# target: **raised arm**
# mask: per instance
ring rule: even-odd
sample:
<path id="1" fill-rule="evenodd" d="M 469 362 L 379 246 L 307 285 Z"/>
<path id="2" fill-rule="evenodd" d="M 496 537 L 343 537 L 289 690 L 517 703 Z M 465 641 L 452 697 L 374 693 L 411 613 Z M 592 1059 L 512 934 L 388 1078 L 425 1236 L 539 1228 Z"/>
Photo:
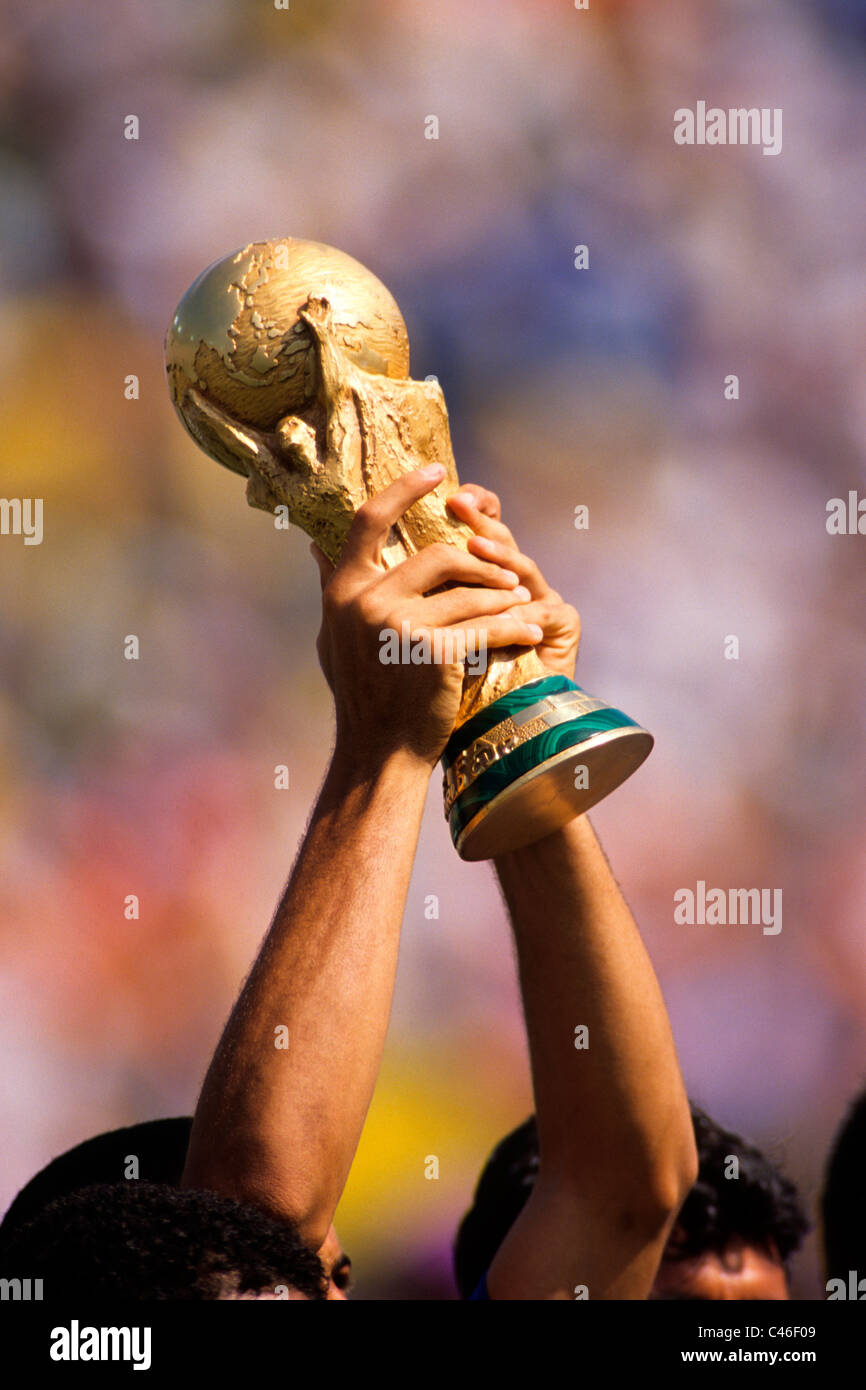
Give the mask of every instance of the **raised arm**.
<path id="1" fill-rule="evenodd" d="M 697 1162 L 690 1113 L 663 999 L 643 942 L 587 817 L 581 816 L 561 831 L 495 862 L 513 927 L 530 1052 L 540 1151 L 539 1174 L 530 1198 L 493 1260 L 486 1284 L 491 1298 L 534 1299 L 646 1299 L 673 1221 L 696 1176 Z M 545 630 L 538 652 L 549 667 L 572 676 L 579 638 L 578 614 L 551 591 L 535 565 L 520 554 L 499 517 L 497 499 L 480 489 L 467 489 L 472 504 L 455 502 L 452 509 L 477 530 L 472 552 L 517 571 L 534 600 L 522 611 Z"/>
<path id="2" fill-rule="evenodd" d="M 429 777 L 454 726 L 463 674 L 461 665 L 383 665 L 380 659 L 382 629 L 445 629 L 483 633 L 489 645 L 537 641 L 538 631 L 507 611 L 527 596 L 509 570 L 449 546 L 432 546 L 387 572 L 381 562 L 393 523 L 445 476 L 435 467 L 404 476 L 361 508 L 336 571 L 318 554 L 323 583 L 323 624 L 318 649 L 335 698 L 337 730 L 333 758 L 285 894 L 212 1060 L 196 1111 L 183 1183 L 222 1192 L 292 1218 L 314 1250 L 323 1244 L 351 1164 L 377 1076 L 390 1008 L 402 916 Z"/>

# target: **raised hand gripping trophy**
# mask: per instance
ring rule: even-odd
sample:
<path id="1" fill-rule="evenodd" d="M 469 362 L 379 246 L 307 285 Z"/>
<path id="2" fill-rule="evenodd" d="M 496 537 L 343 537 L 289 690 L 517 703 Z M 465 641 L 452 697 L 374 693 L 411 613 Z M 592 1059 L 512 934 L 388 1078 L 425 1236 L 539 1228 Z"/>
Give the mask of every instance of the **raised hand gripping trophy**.
<path id="1" fill-rule="evenodd" d="M 433 462 L 445 466 L 446 478 L 397 522 L 382 560 L 389 568 L 436 540 L 464 547 L 472 531 L 448 512 L 444 500 L 459 487 L 443 393 L 437 382 L 409 379 L 409 340 L 399 308 L 383 284 L 351 256 L 319 243 L 288 238 L 251 245 L 213 264 L 195 281 L 180 302 L 166 337 L 166 363 L 172 399 L 189 433 L 211 458 L 246 477 L 248 504 L 270 511 L 285 504 L 289 519 L 308 533 L 335 564 L 357 509 L 402 474 Z M 443 754 L 445 807 L 453 841 L 462 859 L 480 861 L 533 842 L 589 809 L 635 771 L 651 750 L 653 737 L 618 710 L 590 696 L 565 676 L 548 674 L 533 650 L 513 647 L 492 652 L 485 675 L 466 675 L 456 728 Z"/>

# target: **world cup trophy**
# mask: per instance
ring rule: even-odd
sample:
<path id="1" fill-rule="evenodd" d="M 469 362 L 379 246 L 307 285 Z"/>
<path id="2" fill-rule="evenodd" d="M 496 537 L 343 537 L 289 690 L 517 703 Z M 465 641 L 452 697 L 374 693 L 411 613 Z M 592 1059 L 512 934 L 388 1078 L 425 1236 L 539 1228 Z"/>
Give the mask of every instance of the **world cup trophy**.
<path id="1" fill-rule="evenodd" d="M 385 286 L 356 259 L 317 242 L 285 238 L 252 244 L 206 268 L 181 299 L 165 339 L 166 364 L 172 400 L 187 430 L 207 455 L 246 478 L 248 504 L 274 513 L 281 506 L 336 565 L 354 516 L 363 503 L 406 472 L 435 462 L 445 466 L 444 481 L 406 512 L 393 528 L 381 561 L 388 569 L 437 540 L 465 548 L 473 531 L 448 512 L 445 499 L 459 488 L 443 393 L 437 381 L 410 379 L 408 336 L 400 310 Z M 510 647 L 492 651 L 484 674 L 466 670 L 457 724 L 443 754 L 445 812 L 454 844 L 464 860 L 481 860 L 533 843 L 589 809 L 633 773 L 651 751 L 653 737 L 621 711 L 589 695 L 567 677 L 548 673 L 533 649 Z"/>

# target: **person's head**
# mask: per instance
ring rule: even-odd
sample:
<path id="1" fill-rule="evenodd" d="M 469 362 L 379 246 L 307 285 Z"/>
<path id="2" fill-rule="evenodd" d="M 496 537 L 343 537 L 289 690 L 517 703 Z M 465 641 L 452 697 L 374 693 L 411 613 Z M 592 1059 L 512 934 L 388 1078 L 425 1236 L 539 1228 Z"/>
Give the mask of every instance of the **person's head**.
<path id="1" fill-rule="evenodd" d="M 788 1263 L 808 1228 L 795 1188 L 758 1149 L 734 1133 L 721 1129 L 695 1104 L 690 1105 L 699 1157 L 699 1175 L 682 1207 L 664 1253 L 650 1297 L 654 1299 L 788 1299 Z M 539 1163 L 537 1132 L 534 1116 L 508 1135 L 494 1150 L 481 1175 L 471 1206 L 458 1230 L 454 1254 L 455 1273 L 461 1297 L 470 1297 L 489 1267 L 496 1252 L 531 1193 Z"/>
<path id="2" fill-rule="evenodd" d="M 60 1297 L 72 1290 L 82 1298 L 140 1301 L 245 1299 L 252 1298 L 323 1300 L 327 1297 L 327 1277 L 318 1256 L 304 1245 L 292 1224 L 272 1218 L 260 1209 L 210 1191 L 137 1181 L 92 1185 L 56 1198 L 30 1219 L 16 1226 L 0 1242 L 0 1264 L 3 1278 L 42 1279 L 44 1298 Z"/>
<path id="3" fill-rule="evenodd" d="M 735 1133 L 719 1126 L 693 1102 L 691 1108 L 699 1159 L 699 1176 L 684 1202 L 664 1252 L 651 1297 L 664 1299 L 771 1300 L 788 1299 L 790 1262 L 809 1226 L 794 1184 L 757 1147 Z"/>
<path id="4" fill-rule="evenodd" d="M 821 1200 L 825 1273 L 828 1280 L 841 1278 L 847 1284 L 850 1271 L 856 1271 L 859 1278 L 866 1277 L 866 1211 L 863 1199 L 863 1175 L 866 1168 L 866 1090 L 853 1102 L 833 1144 L 828 1161 Z"/>
<path id="5" fill-rule="evenodd" d="M 192 1128 L 192 1117 L 176 1117 L 145 1122 L 98 1135 L 81 1143 L 56 1158 L 30 1180 L 14 1199 L 0 1225 L 0 1250 L 7 1247 L 17 1229 L 40 1215 L 50 1204 L 99 1185 L 134 1189 L 148 1183 L 179 1188 Z M 318 1255 L 327 1277 L 327 1297 L 331 1300 L 345 1299 L 351 1263 L 340 1247 L 333 1225 Z M 257 1215 L 262 1215 L 258 1208 L 250 1208 Z M 26 1269 L 19 1277 L 29 1277 Z"/>

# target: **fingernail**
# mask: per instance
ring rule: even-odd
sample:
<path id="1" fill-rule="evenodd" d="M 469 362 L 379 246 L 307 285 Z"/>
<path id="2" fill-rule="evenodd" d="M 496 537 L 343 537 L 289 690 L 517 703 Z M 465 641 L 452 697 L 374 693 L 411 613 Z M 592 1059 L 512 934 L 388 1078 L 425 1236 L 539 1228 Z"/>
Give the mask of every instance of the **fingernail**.
<path id="1" fill-rule="evenodd" d="M 450 501 L 459 503 L 466 506 L 474 506 L 474 499 L 471 494 L 460 492 L 458 492 L 451 497 Z"/>
<path id="2" fill-rule="evenodd" d="M 525 587 L 520 585 L 512 591 L 511 597 L 516 601 L 521 602 L 528 601 L 531 596 L 529 590 Z"/>
<path id="3" fill-rule="evenodd" d="M 423 478 L 431 480 L 441 478 L 445 472 L 443 465 L 437 463 L 425 466 L 420 471 Z"/>
<path id="4" fill-rule="evenodd" d="M 534 642 L 539 642 L 543 636 L 543 631 L 541 627 L 536 624 L 528 624 L 527 629 Z"/>
<path id="5" fill-rule="evenodd" d="M 504 568 L 501 572 L 503 579 L 510 583 L 517 584 L 519 576 L 514 572 Z"/>

